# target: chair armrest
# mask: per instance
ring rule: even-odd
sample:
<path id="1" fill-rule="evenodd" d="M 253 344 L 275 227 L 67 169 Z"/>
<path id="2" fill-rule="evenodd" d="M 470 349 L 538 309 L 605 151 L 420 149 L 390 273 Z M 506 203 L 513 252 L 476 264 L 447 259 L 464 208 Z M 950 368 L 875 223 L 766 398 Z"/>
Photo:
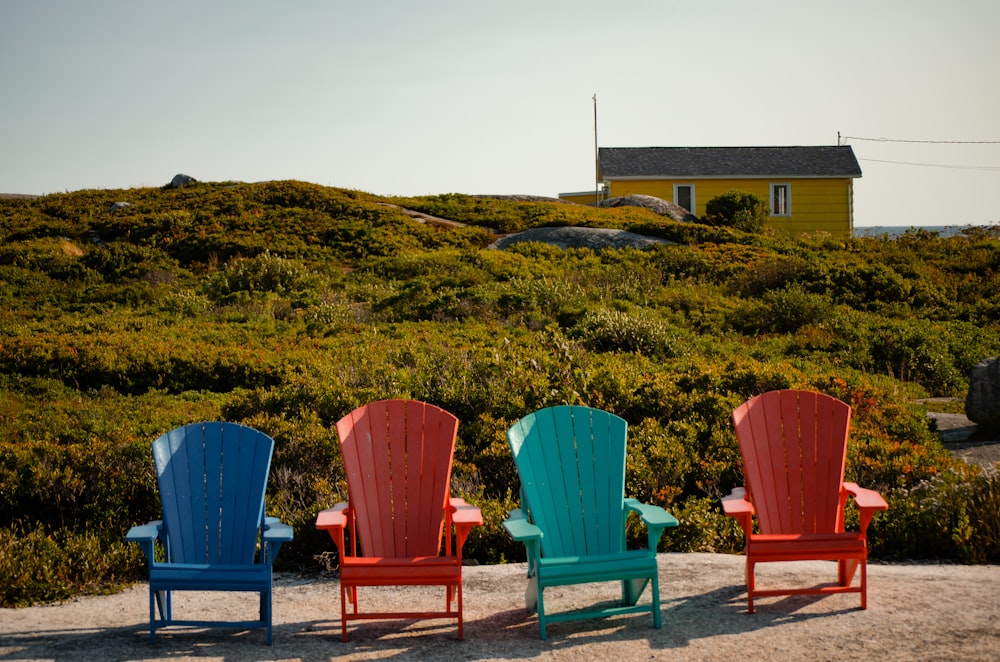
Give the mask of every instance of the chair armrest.
<path id="1" fill-rule="evenodd" d="M 273 520 L 273 522 L 266 521 L 262 535 L 262 539 L 267 542 L 287 542 L 293 540 L 294 533 L 292 527 L 281 523 L 275 518 L 266 518 L 269 520 Z"/>
<path id="2" fill-rule="evenodd" d="M 735 487 L 729 495 L 721 499 L 725 516 L 738 517 L 751 516 L 755 513 L 753 503 L 746 498 L 746 491 L 744 487 Z"/>
<path id="3" fill-rule="evenodd" d="M 279 518 L 270 517 L 266 517 L 263 529 L 261 533 L 261 562 L 272 565 L 284 543 L 289 542 L 293 539 L 293 527 L 280 523 Z"/>
<path id="4" fill-rule="evenodd" d="M 843 490 L 853 496 L 854 500 L 859 512 L 859 528 L 861 533 L 865 534 L 875 512 L 888 509 L 888 504 L 880 494 L 876 491 L 860 487 L 854 483 L 845 483 L 843 485 Z"/>
<path id="5" fill-rule="evenodd" d="M 752 502 L 748 499 L 745 487 L 735 487 L 728 496 L 721 498 L 724 514 L 727 516 L 735 518 L 738 522 L 748 540 L 753 532 L 753 517 L 755 510 Z"/>
<path id="6" fill-rule="evenodd" d="M 525 548 L 528 566 L 528 577 L 536 576 L 538 572 L 541 558 L 541 542 L 544 534 L 540 528 L 529 521 L 524 509 L 515 509 L 510 512 L 503 525 L 513 539 L 524 544 Z"/>
<path id="7" fill-rule="evenodd" d="M 677 526 L 679 521 L 660 507 L 648 504 L 644 504 L 635 499 L 625 499 L 624 503 L 627 510 L 638 514 L 647 528 L 647 549 L 654 553 L 656 553 L 664 528 Z"/>
<path id="8" fill-rule="evenodd" d="M 321 530 L 342 529 L 347 528 L 347 513 L 349 506 L 346 502 L 339 502 L 332 508 L 321 511 L 317 517 L 316 524 L 316 528 Z"/>
<path id="9" fill-rule="evenodd" d="M 461 563 L 463 547 L 472 529 L 476 526 L 484 524 L 481 511 L 477 506 L 466 503 L 463 499 L 453 497 L 448 500 L 447 518 L 450 523 L 448 527 L 454 527 L 455 537 L 455 554 Z M 450 535 L 446 542 L 446 554 L 452 554 Z"/>
<path id="10" fill-rule="evenodd" d="M 156 563 L 155 556 L 155 543 L 161 536 L 164 531 L 162 520 L 153 520 L 144 525 L 132 526 L 126 534 L 126 540 L 129 542 L 134 542 L 139 544 L 150 566 Z"/>
<path id="11" fill-rule="evenodd" d="M 449 503 L 451 510 L 451 520 L 457 526 L 469 527 L 483 524 L 483 520 L 480 508 L 467 503 L 462 498 L 450 498 Z"/>
<path id="12" fill-rule="evenodd" d="M 524 542 L 533 540 L 540 541 L 544 534 L 540 528 L 528 521 L 526 516 L 522 509 L 517 509 L 510 512 L 507 519 L 502 524 L 514 540 Z"/>
<path id="13" fill-rule="evenodd" d="M 345 542 L 345 531 L 349 530 L 352 514 L 352 510 L 347 502 L 338 502 L 332 508 L 321 511 L 317 516 L 316 528 L 320 530 L 326 530 L 329 534 L 337 548 L 339 556 L 342 559 L 349 555 L 353 556 L 357 548 L 355 544 L 355 533 L 351 531 L 349 544 Z"/>
<path id="14" fill-rule="evenodd" d="M 649 527 L 657 527 L 659 528 L 674 527 L 678 525 L 678 520 L 664 509 L 658 506 L 642 503 L 635 499 L 625 499 L 626 508 L 630 511 L 638 513 L 642 521 Z"/>
<path id="15" fill-rule="evenodd" d="M 876 491 L 860 487 L 854 483 L 845 483 L 843 483 L 844 490 L 852 495 L 857 506 L 862 509 L 883 510 L 888 510 L 888 504 L 880 494 Z"/>
<path id="16" fill-rule="evenodd" d="M 126 540 L 130 542 L 135 542 L 139 543 L 148 542 L 152 543 L 159 537 L 162 526 L 162 520 L 155 520 L 143 525 L 134 526 L 130 528 L 126 535 Z"/>

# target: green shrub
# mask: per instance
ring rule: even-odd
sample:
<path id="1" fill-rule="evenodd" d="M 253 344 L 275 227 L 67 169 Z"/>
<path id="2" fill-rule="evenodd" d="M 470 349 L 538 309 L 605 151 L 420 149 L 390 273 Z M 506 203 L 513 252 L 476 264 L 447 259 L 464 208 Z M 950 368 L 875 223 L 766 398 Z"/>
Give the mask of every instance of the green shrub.
<path id="1" fill-rule="evenodd" d="M 626 491 L 631 497 L 669 509 L 684 492 L 685 482 L 697 457 L 690 453 L 682 438 L 671 428 L 654 419 L 645 419 L 639 425 L 630 427 L 626 479 Z"/>
<path id="2" fill-rule="evenodd" d="M 502 524 L 512 510 L 520 507 L 519 501 L 513 494 L 510 490 L 499 498 L 481 499 L 473 495 L 466 498 L 468 502 L 480 507 L 483 517 L 484 525 L 473 528 L 463 550 L 463 558 L 474 559 L 480 562 L 491 563 L 523 562 L 526 558 L 526 552 L 523 544 L 512 539 Z"/>
<path id="3" fill-rule="evenodd" d="M 706 204 L 706 211 L 703 222 L 710 225 L 731 227 L 746 232 L 758 233 L 763 229 L 768 217 L 767 202 L 754 194 L 737 190 L 731 190 L 709 200 Z"/>
<path id="4" fill-rule="evenodd" d="M 221 272 L 210 281 L 207 289 L 209 295 L 223 302 L 236 293 L 269 293 L 293 297 L 302 297 L 314 292 L 321 283 L 316 273 L 304 267 L 301 263 L 265 252 L 258 257 L 234 260 Z"/>
<path id="5" fill-rule="evenodd" d="M 891 510 L 874 520 L 869 537 L 873 555 L 897 559 L 920 558 L 950 559 L 965 562 L 982 562 L 995 563 L 1000 556 L 998 533 L 1000 528 L 1000 476 L 977 473 L 970 478 L 969 471 L 952 470 L 944 472 L 910 487 L 889 491 L 886 496 Z"/>
<path id="6" fill-rule="evenodd" d="M 789 333 L 794 332 L 808 325 L 821 323 L 830 319 L 834 311 L 834 306 L 826 296 L 806 291 L 801 285 L 792 284 L 781 290 L 768 290 L 758 299 L 747 302 L 743 310 L 734 315 L 733 325 L 742 332 L 747 334 L 766 333 Z"/>
<path id="7" fill-rule="evenodd" d="M 744 549 L 744 535 L 735 520 L 722 514 L 717 499 L 693 496 L 673 506 L 672 513 L 679 521 L 678 527 L 667 529 L 659 548 L 667 552 L 695 552 L 738 553 Z"/>
<path id="8" fill-rule="evenodd" d="M 758 297 L 772 290 L 788 289 L 808 268 L 809 262 L 800 256 L 772 255 L 756 261 L 743 275 L 737 276 L 734 280 L 735 290 L 743 296 L 752 297 Z"/>
<path id="9" fill-rule="evenodd" d="M 140 564 L 138 549 L 132 549 L 123 542 L 110 540 L 107 536 L 88 532 L 75 533 L 67 529 L 50 530 L 42 524 L 28 530 L 17 525 L 12 528 L 0 527 L 0 572 L 5 579 L 0 584 L 0 608 L 24 607 L 40 602 L 50 602 L 66 600 L 81 594 L 105 593 L 120 589 L 137 578 L 136 567 Z"/>
<path id="10" fill-rule="evenodd" d="M 634 352 L 658 358 L 675 358 L 685 352 L 683 334 L 675 327 L 647 313 L 631 313 L 602 309 L 584 315 L 570 333 L 579 338 L 584 345 L 592 351 L 603 352 Z"/>
<path id="11" fill-rule="evenodd" d="M 82 257 L 83 263 L 101 274 L 107 282 L 115 282 L 129 279 L 134 280 L 144 277 L 169 281 L 175 278 L 175 273 L 179 268 L 177 262 L 159 250 L 119 241 L 113 243 L 92 247 Z"/>

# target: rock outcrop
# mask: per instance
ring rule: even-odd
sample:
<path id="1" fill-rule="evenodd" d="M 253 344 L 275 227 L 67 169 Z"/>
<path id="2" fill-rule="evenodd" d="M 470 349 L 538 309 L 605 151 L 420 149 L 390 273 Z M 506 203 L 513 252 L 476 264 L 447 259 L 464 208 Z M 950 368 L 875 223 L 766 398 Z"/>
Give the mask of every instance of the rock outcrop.
<path id="1" fill-rule="evenodd" d="M 676 204 L 654 196 L 636 194 L 632 195 L 612 198 L 599 202 L 597 207 L 611 207 L 632 206 L 641 207 L 681 222 L 690 222 L 697 221 L 696 217 L 688 210 Z"/>
<path id="2" fill-rule="evenodd" d="M 974 367 L 970 374 L 970 383 L 965 405 L 966 416 L 981 427 L 991 429 L 1000 429 L 1000 357 L 991 357 L 983 360 Z"/>
<path id="3" fill-rule="evenodd" d="M 195 178 L 185 174 L 176 174 L 168 185 L 168 188 L 179 188 L 198 182 Z"/>
<path id="4" fill-rule="evenodd" d="M 539 227 L 502 237 L 492 244 L 489 248 L 504 249 L 515 243 L 529 241 L 545 243 L 564 249 L 571 248 L 589 248 L 593 250 L 633 248 L 641 250 L 647 250 L 659 244 L 670 243 L 663 239 L 643 235 L 618 229 L 578 227 Z"/>

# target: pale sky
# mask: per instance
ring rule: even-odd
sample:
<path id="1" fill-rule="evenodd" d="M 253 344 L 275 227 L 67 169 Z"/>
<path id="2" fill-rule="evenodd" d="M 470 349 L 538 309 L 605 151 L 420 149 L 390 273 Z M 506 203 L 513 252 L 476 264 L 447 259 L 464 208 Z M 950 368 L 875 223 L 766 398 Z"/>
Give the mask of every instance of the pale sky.
<path id="1" fill-rule="evenodd" d="M 206 181 L 293 179 L 387 195 L 459 193 L 554 195 L 594 188 L 594 102 L 597 94 L 598 142 L 602 147 L 836 145 L 838 133 L 848 137 L 865 175 L 855 182 L 855 225 L 1000 224 L 1000 0 L 840 0 L 822 3 L 802 0 L 363 0 L 347 1 L 243 0 L 0 0 L 0 192 L 38 194 L 79 190 L 163 186 L 178 172 Z"/>

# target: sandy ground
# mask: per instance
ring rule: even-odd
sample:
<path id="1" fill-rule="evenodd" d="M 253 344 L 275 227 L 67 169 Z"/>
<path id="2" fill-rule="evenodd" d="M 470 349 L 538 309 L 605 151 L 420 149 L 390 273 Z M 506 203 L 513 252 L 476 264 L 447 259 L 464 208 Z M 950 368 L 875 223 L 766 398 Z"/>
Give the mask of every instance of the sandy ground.
<path id="1" fill-rule="evenodd" d="M 0 660 L 331 660 L 336 659 L 475 660 L 570 659 L 675 660 L 779 659 L 785 662 L 800 660 L 1000 660 L 1000 566 L 869 564 L 868 610 L 860 611 L 858 594 L 762 598 L 754 615 L 746 613 L 742 556 L 695 553 L 659 555 L 663 629 L 654 629 L 648 614 L 549 625 L 549 640 L 540 642 L 536 618 L 523 609 L 524 564 L 467 567 L 465 575 L 466 640 L 458 641 L 454 624 L 441 621 L 352 621 L 348 644 L 340 641 L 339 594 L 337 581 L 280 576 L 276 581 L 273 647 L 266 646 L 263 631 L 169 629 L 158 632 L 156 644 L 148 643 L 146 585 L 140 585 L 117 595 L 82 598 L 65 604 L 0 610 Z M 255 595 L 191 593 L 177 596 L 177 616 L 253 617 Z M 796 562 L 761 566 L 758 585 L 819 585 L 835 579 L 835 564 L 824 562 Z M 435 609 L 444 597 L 438 588 L 371 589 L 361 594 L 362 604 L 397 609 L 431 599 Z M 615 585 L 599 584 L 546 592 L 547 604 L 554 610 L 578 608 L 614 598 Z"/>

